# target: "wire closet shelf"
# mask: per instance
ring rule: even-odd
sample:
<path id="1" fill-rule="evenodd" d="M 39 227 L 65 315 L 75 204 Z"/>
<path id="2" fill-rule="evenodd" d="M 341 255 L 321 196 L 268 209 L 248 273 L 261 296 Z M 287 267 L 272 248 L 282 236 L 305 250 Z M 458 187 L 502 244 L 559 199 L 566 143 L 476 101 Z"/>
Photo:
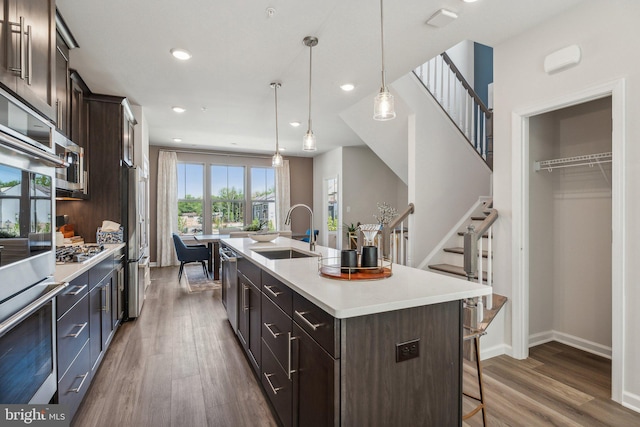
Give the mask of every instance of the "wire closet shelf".
<path id="1" fill-rule="evenodd" d="M 606 153 L 601 153 L 577 156 L 555 159 L 539 161 L 535 161 L 535 171 L 546 170 L 550 172 L 554 169 L 581 166 L 591 166 L 600 165 L 604 163 L 612 163 L 612 155 L 611 151 Z"/>

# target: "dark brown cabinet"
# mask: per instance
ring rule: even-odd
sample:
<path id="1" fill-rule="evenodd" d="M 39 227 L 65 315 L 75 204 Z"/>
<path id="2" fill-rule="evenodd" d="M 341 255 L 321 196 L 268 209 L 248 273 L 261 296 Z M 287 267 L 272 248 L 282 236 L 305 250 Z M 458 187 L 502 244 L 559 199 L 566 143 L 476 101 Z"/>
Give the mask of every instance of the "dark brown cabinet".
<path id="1" fill-rule="evenodd" d="M 102 261 L 96 266 L 89 271 L 89 278 L 90 296 L 89 300 L 90 326 L 90 350 L 92 373 L 92 377 L 101 361 L 105 351 L 112 337 L 113 328 L 111 316 L 112 300 L 113 262 L 112 257 Z"/>
<path id="2" fill-rule="evenodd" d="M 72 138 L 76 133 L 87 134 L 87 140 L 85 148 L 85 166 L 89 172 L 87 188 L 89 200 L 82 203 L 57 201 L 57 213 L 68 215 L 72 218 L 83 218 L 76 224 L 76 233 L 84 237 L 86 241 L 95 241 L 97 228 L 102 225 L 103 220 L 109 220 L 124 224 L 126 207 L 123 201 L 124 193 L 123 157 L 124 123 L 131 120 L 126 118 L 130 111 L 127 99 L 122 97 L 87 93 L 82 91 L 78 80 L 74 80 L 74 74 L 72 71 L 72 94 L 71 103 L 72 125 Z M 83 117 L 80 126 L 90 126 L 90 132 L 86 132 L 85 128 L 75 129 L 74 118 L 77 112 Z M 76 95 L 82 98 L 82 103 L 76 99 Z"/>
<path id="3" fill-rule="evenodd" d="M 55 0 L 2 0 L 2 30 L 0 34 L 0 59 L 1 63 L 0 81 L 5 86 L 45 116 L 54 121 L 56 120 L 56 83 L 55 79 L 56 71 L 55 63 L 56 57 L 55 4 Z"/>
<path id="4" fill-rule="evenodd" d="M 256 373 L 260 374 L 261 352 L 261 293 L 254 283 L 246 277 L 241 271 L 238 272 L 239 296 L 240 301 L 239 304 L 238 335 L 243 346 L 248 355 L 253 368 Z"/>
<path id="5" fill-rule="evenodd" d="M 89 351 L 89 310 L 88 273 L 85 272 L 70 282 L 66 292 L 56 297 L 56 309 L 58 314 L 57 327 L 57 347 L 58 403 L 67 406 L 70 417 L 75 413 L 89 386 L 91 373 Z"/>
<path id="6" fill-rule="evenodd" d="M 56 44 L 56 95 L 56 126 L 64 135 L 69 136 L 69 117 L 68 113 L 69 105 L 69 88 L 70 84 L 69 77 L 69 48 L 63 40 L 61 36 L 57 33 Z"/>
<path id="7" fill-rule="evenodd" d="M 453 301 L 340 319 L 334 317 L 247 259 L 238 261 L 240 293 L 240 324 L 237 333 L 262 386 L 281 425 L 298 427 L 366 425 L 371 426 L 405 425 L 461 426 L 462 348 L 462 301 Z M 397 351 L 408 341 L 419 343 L 419 356 L 399 361 Z M 257 363 L 254 344 L 257 340 L 261 343 Z M 260 320 L 260 331 L 251 328 L 256 318 Z M 261 294 L 261 305 L 257 299 L 257 293 Z"/>
<path id="8" fill-rule="evenodd" d="M 328 353 L 295 322 L 292 328 L 296 346 L 293 381 L 293 390 L 294 426 L 314 427 L 338 426 L 340 421 L 339 404 L 339 360 L 334 358 Z"/>

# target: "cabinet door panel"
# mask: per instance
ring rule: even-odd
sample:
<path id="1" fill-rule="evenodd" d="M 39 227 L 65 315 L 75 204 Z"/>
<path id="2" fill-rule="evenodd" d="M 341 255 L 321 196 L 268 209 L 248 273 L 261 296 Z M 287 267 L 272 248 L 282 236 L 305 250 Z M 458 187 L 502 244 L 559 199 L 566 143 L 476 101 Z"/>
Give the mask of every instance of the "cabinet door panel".
<path id="1" fill-rule="evenodd" d="M 297 372 L 293 375 L 294 391 L 293 407 L 294 411 L 294 425 L 302 427 L 329 426 L 339 426 L 339 360 L 334 359 L 300 327 L 294 322 L 293 329 L 297 350 L 297 355 L 294 365 Z"/>
<path id="2" fill-rule="evenodd" d="M 25 31 L 30 33 L 24 35 L 27 74 L 25 80 L 19 79 L 17 86 L 17 93 L 30 104 L 50 119 L 55 120 L 55 95 L 53 91 L 55 87 L 54 77 L 55 73 L 55 0 L 20 0 L 16 2 L 17 18 L 24 17 L 25 21 Z"/>
<path id="3" fill-rule="evenodd" d="M 253 364 L 254 370 L 258 373 L 260 372 L 261 354 L 261 333 L 262 329 L 261 314 L 261 292 L 254 286 L 250 284 L 249 289 L 250 306 L 249 309 L 249 350 L 250 358 Z"/>
<path id="4" fill-rule="evenodd" d="M 284 427 L 288 427 L 292 425 L 292 414 L 291 410 L 292 404 L 292 383 L 289 379 L 276 360 L 276 357 L 272 354 L 267 345 L 263 341 L 263 362 L 261 380 L 263 387 Z"/>
<path id="5" fill-rule="evenodd" d="M 90 307 L 89 323 L 90 329 L 90 347 L 91 367 L 92 371 L 100 355 L 101 351 L 102 338 L 101 337 L 101 320 L 102 300 L 101 296 L 102 292 L 101 287 L 97 286 L 91 290 L 89 303 Z"/>
<path id="6" fill-rule="evenodd" d="M 58 376 L 61 377 L 67 370 L 73 360 L 89 338 L 89 296 L 85 293 L 83 298 L 59 319 L 57 323 L 57 354 Z"/>

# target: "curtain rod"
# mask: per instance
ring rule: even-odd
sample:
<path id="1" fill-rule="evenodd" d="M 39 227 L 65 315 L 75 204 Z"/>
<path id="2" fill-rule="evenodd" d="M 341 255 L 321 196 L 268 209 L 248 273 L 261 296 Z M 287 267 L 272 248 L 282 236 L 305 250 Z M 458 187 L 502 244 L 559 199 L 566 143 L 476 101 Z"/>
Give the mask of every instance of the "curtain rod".
<path id="1" fill-rule="evenodd" d="M 251 154 L 243 154 L 223 152 L 211 151 L 200 151 L 194 150 L 196 151 L 184 150 L 176 150 L 165 148 L 167 149 L 159 149 L 159 151 L 171 152 L 191 154 L 216 155 L 232 157 L 244 157 L 266 159 L 271 159 L 271 156 L 267 155 L 263 156 Z"/>

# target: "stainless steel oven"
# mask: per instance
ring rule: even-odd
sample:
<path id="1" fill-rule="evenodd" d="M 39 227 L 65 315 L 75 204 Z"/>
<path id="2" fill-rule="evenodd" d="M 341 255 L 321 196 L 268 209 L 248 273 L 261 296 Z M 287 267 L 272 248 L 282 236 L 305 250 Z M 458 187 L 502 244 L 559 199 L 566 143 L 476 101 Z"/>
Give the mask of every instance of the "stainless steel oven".
<path id="1" fill-rule="evenodd" d="M 17 404 L 32 403 L 45 404 L 50 402 L 57 389 L 56 352 L 56 316 L 54 300 L 55 296 L 64 290 L 68 285 L 55 283 L 48 278 L 40 283 L 34 285 L 17 295 L 0 304 L 0 404 Z"/>
<path id="2" fill-rule="evenodd" d="M 69 167 L 56 169 L 56 188 L 68 192 L 84 192 L 85 188 L 84 153 L 83 148 L 74 143 L 58 132 L 54 131 L 53 136 L 56 155 L 67 162 Z"/>
<path id="3" fill-rule="evenodd" d="M 56 390 L 55 307 L 53 299 L 66 285 L 52 282 L 55 269 L 54 223 L 55 213 L 55 168 L 68 166 L 63 159 L 58 158 L 52 150 L 52 125 L 22 104 L 0 90 L 0 374 L 0 403 L 49 403 Z"/>

